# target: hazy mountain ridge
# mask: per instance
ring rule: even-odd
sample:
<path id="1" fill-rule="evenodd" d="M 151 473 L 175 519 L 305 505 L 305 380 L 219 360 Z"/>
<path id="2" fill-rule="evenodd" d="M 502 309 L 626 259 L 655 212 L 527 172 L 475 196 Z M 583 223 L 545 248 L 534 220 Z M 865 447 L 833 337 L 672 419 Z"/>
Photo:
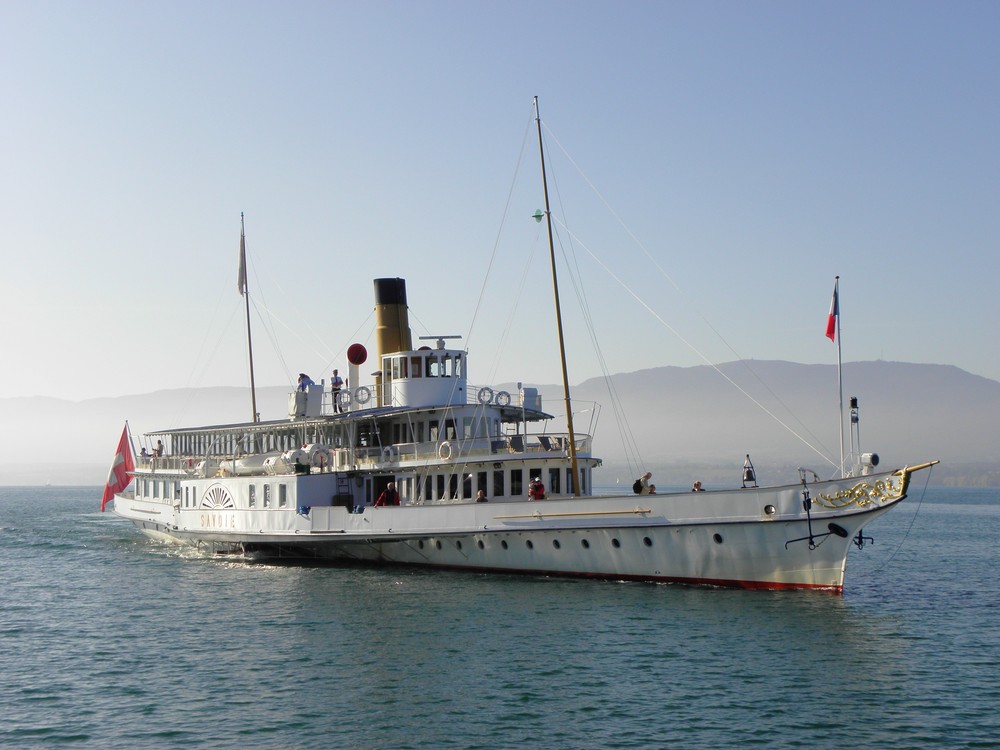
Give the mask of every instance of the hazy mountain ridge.
<path id="1" fill-rule="evenodd" d="M 710 482 L 736 482 L 746 453 L 750 453 L 764 481 L 789 481 L 798 465 L 814 468 L 821 476 L 831 475 L 833 466 L 763 410 L 767 409 L 835 462 L 839 455 L 837 376 L 834 365 L 805 365 L 780 361 L 748 360 L 711 366 L 651 368 L 610 377 L 646 468 L 653 470 L 664 484 L 681 484 L 696 476 Z M 859 397 L 861 449 L 880 453 L 885 466 L 913 464 L 938 457 L 944 463 L 934 471 L 934 483 L 1000 486 L 1000 383 L 951 366 L 877 361 L 843 364 L 845 411 L 852 395 Z M 0 399 L 0 484 L 102 484 L 124 420 L 128 419 L 134 435 L 167 428 L 243 422 L 250 417 L 250 399 L 244 387 L 161 390 L 153 393 L 75 401 L 55 396 Z M 595 439 L 595 453 L 606 460 L 597 482 L 609 485 L 628 477 L 637 468 L 626 464 L 606 381 L 592 378 L 574 387 L 572 395 L 577 430 L 589 431 L 589 401 L 602 404 Z M 287 414 L 288 387 L 258 388 L 258 410 L 264 419 L 281 419 Z M 564 431 L 562 386 L 539 385 L 545 410 L 557 417 L 548 426 L 552 432 Z"/>

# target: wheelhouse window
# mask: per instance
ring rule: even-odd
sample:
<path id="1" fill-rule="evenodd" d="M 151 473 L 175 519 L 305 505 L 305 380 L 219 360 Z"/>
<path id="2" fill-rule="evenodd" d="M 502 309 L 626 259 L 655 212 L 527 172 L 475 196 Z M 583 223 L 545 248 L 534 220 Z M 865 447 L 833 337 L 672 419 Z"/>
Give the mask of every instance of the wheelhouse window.
<path id="1" fill-rule="evenodd" d="M 252 508 L 256 507 L 256 484 L 250 484 L 248 488 L 248 507 Z"/>
<path id="2" fill-rule="evenodd" d="M 271 508 L 271 487 L 268 483 L 263 486 L 263 508 Z"/>
<path id="3" fill-rule="evenodd" d="M 497 497 L 505 495 L 504 479 L 505 475 L 503 470 L 494 470 L 493 475 L 493 487 L 492 492 L 493 496 Z"/>
<path id="4" fill-rule="evenodd" d="M 511 471 L 510 478 L 510 496 L 522 496 L 524 493 L 523 474 L 523 470 L 519 469 L 515 469 Z"/>

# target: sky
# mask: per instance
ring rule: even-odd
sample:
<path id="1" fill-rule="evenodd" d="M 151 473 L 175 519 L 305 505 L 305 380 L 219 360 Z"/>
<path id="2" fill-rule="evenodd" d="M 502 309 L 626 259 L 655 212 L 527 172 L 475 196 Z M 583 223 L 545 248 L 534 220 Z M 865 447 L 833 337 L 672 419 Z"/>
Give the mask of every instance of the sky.
<path id="1" fill-rule="evenodd" d="M 835 364 L 838 350 L 824 335 L 835 277 L 840 276 L 843 361 L 885 360 L 948 364 L 1000 381 L 998 281 L 1000 233 L 1000 5 L 992 2 L 187 2 L 11 1 L 0 4 L 0 264 L 0 398 L 47 395 L 74 400 L 248 382 L 243 300 L 236 287 L 241 212 L 245 217 L 257 385 L 292 385 L 299 371 L 327 380 L 355 341 L 374 349 L 372 278 L 406 278 L 413 335 L 458 335 L 470 356 L 470 383 L 554 383 L 561 379 L 545 228 L 531 217 L 543 204 L 533 97 L 538 97 L 546 155 L 570 382 L 610 373 L 751 359 Z"/>

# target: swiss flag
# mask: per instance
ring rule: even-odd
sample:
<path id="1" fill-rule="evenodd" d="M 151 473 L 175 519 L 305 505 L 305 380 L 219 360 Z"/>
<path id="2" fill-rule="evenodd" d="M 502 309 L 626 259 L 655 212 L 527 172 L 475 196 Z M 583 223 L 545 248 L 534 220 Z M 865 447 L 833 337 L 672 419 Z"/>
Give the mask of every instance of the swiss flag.
<path id="1" fill-rule="evenodd" d="M 127 423 L 124 428 L 118 445 L 117 452 L 112 465 L 104 491 L 101 504 L 101 512 L 105 510 L 106 505 L 112 500 L 115 494 L 124 490 L 129 484 L 131 480 L 129 474 L 135 468 L 130 446 Z"/>

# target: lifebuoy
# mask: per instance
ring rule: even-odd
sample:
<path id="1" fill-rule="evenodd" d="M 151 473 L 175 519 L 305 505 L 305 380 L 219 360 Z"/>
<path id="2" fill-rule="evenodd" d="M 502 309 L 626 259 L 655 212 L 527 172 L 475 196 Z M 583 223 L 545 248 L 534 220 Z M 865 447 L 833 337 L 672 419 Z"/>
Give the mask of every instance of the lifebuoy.
<path id="1" fill-rule="evenodd" d="M 492 388 L 485 386 L 479 389 L 477 396 L 479 403 L 485 405 L 489 404 L 493 401 L 494 395 Z"/>
<path id="2" fill-rule="evenodd" d="M 449 442 L 445 441 L 440 444 L 439 449 L 439 458 L 442 460 L 449 460 L 452 455 L 452 448 Z"/>
<path id="3" fill-rule="evenodd" d="M 504 407 L 510 405 L 511 397 L 509 393 L 505 391 L 501 391 L 496 394 L 495 402 L 499 406 Z"/>
<path id="4" fill-rule="evenodd" d="M 359 386 L 355 391 L 354 397 L 360 405 L 366 404 L 371 398 L 371 390 L 365 386 Z"/>

